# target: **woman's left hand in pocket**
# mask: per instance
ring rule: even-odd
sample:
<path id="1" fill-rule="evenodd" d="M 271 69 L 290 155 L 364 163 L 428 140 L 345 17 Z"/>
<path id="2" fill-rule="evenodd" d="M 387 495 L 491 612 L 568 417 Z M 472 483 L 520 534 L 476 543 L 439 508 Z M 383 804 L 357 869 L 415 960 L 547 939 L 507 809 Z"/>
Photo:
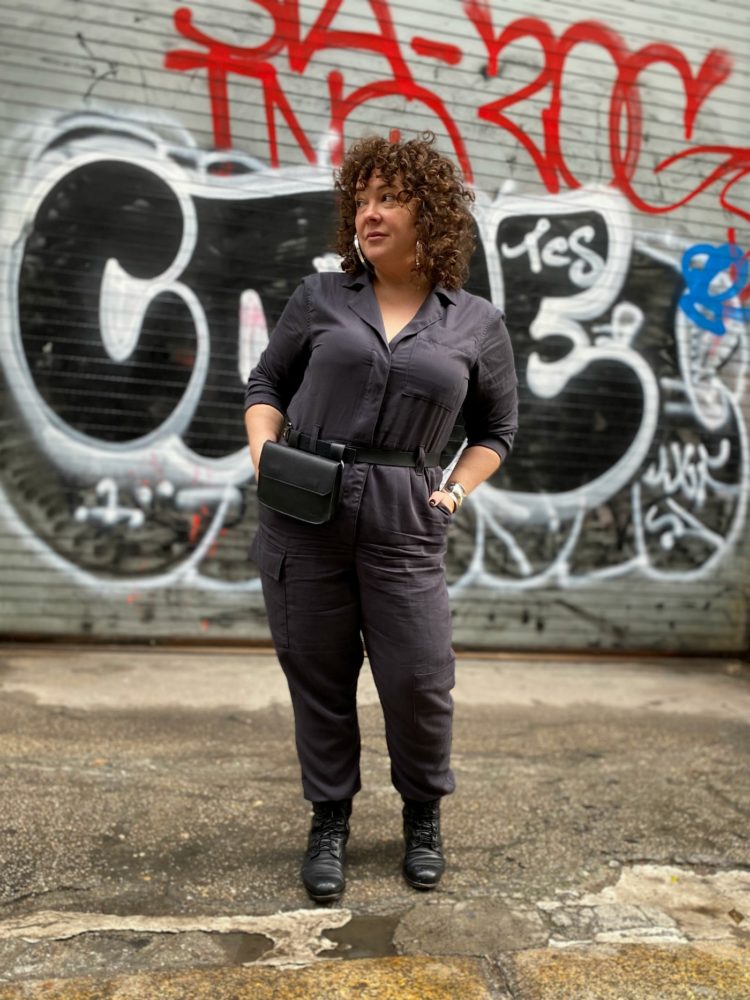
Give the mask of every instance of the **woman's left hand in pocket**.
<path id="1" fill-rule="evenodd" d="M 455 499 L 452 494 L 442 490 L 437 490 L 431 494 L 429 500 L 430 506 L 442 508 L 447 514 L 454 514 L 457 506 Z"/>

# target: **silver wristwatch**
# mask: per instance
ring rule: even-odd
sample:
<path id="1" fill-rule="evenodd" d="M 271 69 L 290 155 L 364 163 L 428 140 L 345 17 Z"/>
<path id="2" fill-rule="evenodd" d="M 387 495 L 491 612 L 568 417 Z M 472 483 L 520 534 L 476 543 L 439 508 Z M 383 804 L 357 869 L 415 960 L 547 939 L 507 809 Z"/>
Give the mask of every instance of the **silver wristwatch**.
<path id="1" fill-rule="evenodd" d="M 449 481 L 444 488 L 444 492 L 450 493 L 454 500 L 456 505 L 455 510 L 457 511 L 461 506 L 467 494 L 463 486 L 458 481 Z"/>

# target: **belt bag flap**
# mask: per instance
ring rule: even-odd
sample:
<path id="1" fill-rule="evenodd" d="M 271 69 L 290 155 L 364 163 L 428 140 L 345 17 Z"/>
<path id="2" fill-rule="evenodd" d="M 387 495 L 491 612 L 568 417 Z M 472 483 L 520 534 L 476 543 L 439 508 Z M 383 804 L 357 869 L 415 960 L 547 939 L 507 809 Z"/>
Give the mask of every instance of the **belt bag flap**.
<path id="1" fill-rule="evenodd" d="M 310 524 L 321 524 L 331 519 L 338 504 L 342 475 L 343 463 L 322 457 L 277 443 L 267 442 L 262 449 L 258 472 L 258 499 L 265 506 L 279 513 Z"/>

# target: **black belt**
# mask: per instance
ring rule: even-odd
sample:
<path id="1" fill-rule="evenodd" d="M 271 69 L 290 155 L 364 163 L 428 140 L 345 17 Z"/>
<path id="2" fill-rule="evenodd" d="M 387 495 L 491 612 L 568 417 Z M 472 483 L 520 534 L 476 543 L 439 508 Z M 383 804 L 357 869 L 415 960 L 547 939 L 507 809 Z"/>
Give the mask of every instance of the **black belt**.
<path id="1" fill-rule="evenodd" d="M 291 447 L 313 453 L 319 456 L 349 463 L 360 463 L 402 467 L 409 467 L 421 469 L 440 465 L 441 452 L 425 453 L 423 448 L 407 451 L 361 447 L 356 445 L 321 440 L 291 428 L 285 428 L 284 436 Z"/>

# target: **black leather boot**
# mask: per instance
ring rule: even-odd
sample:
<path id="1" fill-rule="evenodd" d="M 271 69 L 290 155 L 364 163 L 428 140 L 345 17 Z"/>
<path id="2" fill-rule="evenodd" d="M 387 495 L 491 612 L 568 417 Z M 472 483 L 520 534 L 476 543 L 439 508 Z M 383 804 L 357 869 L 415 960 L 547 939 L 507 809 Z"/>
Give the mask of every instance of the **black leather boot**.
<path id="1" fill-rule="evenodd" d="M 352 806 L 352 799 L 338 801 L 314 802 L 312 824 L 301 872 L 304 885 L 313 900 L 323 903 L 336 901 L 344 891 L 345 883 L 344 869 L 345 847 L 349 834 L 349 818 Z"/>
<path id="2" fill-rule="evenodd" d="M 424 802 L 405 799 L 403 808 L 404 836 L 406 849 L 403 866 L 404 876 L 412 887 L 422 890 L 429 890 L 437 886 L 445 868 L 440 830 L 440 799 Z"/>

